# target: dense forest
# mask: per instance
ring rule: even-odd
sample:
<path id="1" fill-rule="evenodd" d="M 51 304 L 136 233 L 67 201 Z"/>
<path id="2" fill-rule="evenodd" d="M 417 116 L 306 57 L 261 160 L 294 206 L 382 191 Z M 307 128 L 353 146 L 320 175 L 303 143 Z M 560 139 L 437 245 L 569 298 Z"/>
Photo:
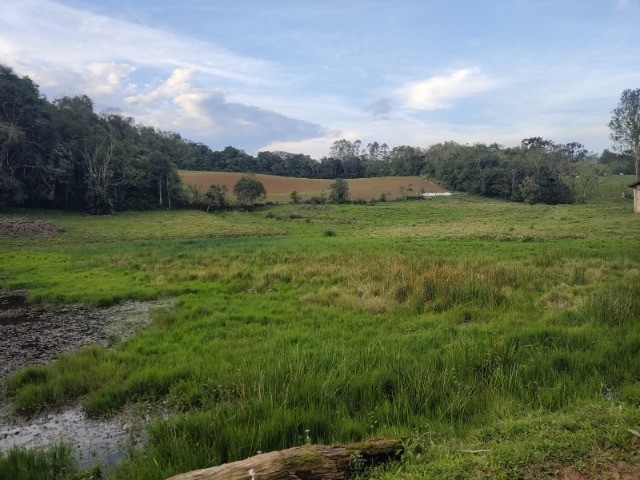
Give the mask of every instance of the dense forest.
<path id="1" fill-rule="evenodd" d="M 425 148 L 407 146 L 389 147 L 376 141 L 364 147 L 360 141 L 337 140 L 327 156 L 317 161 L 307 155 L 276 151 L 261 151 L 255 157 L 231 146 L 215 151 L 203 144 L 183 139 L 179 134 L 141 125 L 115 111 L 95 112 L 92 100 L 84 94 L 47 101 L 31 78 L 18 76 L 9 66 L 0 66 L 0 206 L 15 205 L 85 210 L 96 215 L 118 210 L 182 207 L 189 204 L 189 196 L 182 183 L 176 169 L 204 170 L 259 173 L 296 177 L 330 179 L 414 175 L 427 175 L 449 189 L 517 201 L 554 204 L 573 201 L 581 185 L 583 190 L 602 173 L 634 173 L 633 156 L 606 151 L 599 157 L 588 153 L 580 143 L 558 144 L 538 137 L 526 139 L 517 148 L 504 148 L 498 145 L 442 143 Z"/>
<path id="2" fill-rule="evenodd" d="M 86 96 L 64 97 L 50 102 L 40 94 L 37 86 L 27 77 L 20 78 L 8 67 L 0 66 L 0 206 L 5 204 L 72 209 L 85 209 L 89 212 L 98 214 L 127 209 L 142 209 L 183 204 L 185 200 L 182 185 L 175 164 L 179 149 L 184 143 L 176 134 L 158 131 L 150 127 L 136 125 L 132 118 L 126 118 L 114 112 L 95 113 L 92 100 Z"/>

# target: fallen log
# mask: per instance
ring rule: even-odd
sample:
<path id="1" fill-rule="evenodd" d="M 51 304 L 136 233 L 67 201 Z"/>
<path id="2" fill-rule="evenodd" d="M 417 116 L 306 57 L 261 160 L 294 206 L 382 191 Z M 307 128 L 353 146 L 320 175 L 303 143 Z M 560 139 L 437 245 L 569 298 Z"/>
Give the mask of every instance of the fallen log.
<path id="1" fill-rule="evenodd" d="M 367 466 L 387 461 L 398 460 L 403 450 L 403 440 L 399 438 L 379 438 L 342 446 L 308 445 L 256 455 L 247 459 L 217 466 L 176 475 L 166 480 L 313 480 L 317 479 L 336 480 L 343 480 Z"/>

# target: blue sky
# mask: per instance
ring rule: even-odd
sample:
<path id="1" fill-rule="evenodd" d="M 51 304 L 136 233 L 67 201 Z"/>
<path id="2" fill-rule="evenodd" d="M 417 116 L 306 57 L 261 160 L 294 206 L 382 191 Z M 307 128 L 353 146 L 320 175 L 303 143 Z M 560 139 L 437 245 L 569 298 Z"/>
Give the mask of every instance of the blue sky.
<path id="1" fill-rule="evenodd" d="M 97 110 L 116 108 L 145 124 L 179 132 L 185 137 L 221 149 L 230 144 L 251 153 L 275 149 L 306 153 L 316 158 L 326 155 L 333 141 L 342 138 L 399 145 L 427 146 L 442 141 L 499 143 L 505 146 L 517 145 L 524 137 L 541 136 L 559 142 L 579 141 L 595 152 L 611 146 L 607 124 L 624 88 L 640 88 L 640 0 L 502 0 L 346 1 L 284 0 L 180 0 L 1 0 L 0 5 L 0 62 L 35 80 L 49 99 L 84 93 L 94 99 Z"/>

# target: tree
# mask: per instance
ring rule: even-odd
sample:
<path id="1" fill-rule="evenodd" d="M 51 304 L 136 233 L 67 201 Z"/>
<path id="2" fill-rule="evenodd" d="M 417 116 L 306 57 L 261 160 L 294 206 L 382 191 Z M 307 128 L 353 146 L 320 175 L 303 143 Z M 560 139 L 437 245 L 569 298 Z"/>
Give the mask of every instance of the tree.
<path id="1" fill-rule="evenodd" d="M 332 203 L 346 203 L 349 199 L 349 189 L 348 182 L 343 179 L 336 179 L 330 186 L 330 193 L 329 198 Z"/>
<path id="2" fill-rule="evenodd" d="M 340 174 L 337 169 L 331 178 L 338 178 L 342 176 L 349 178 L 359 178 L 363 176 L 365 171 L 365 167 L 361 150 L 361 141 L 359 140 L 352 142 L 343 139 L 335 141 L 330 149 L 330 158 L 340 162 L 342 171 Z"/>
<path id="3" fill-rule="evenodd" d="M 330 149 L 330 157 L 335 158 L 343 162 L 345 159 L 359 157 L 360 155 L 360 150 L 362 145 L 360 140 L 358 140 L 351 142 L 345 139 L 340 139 L 342 140 L 335 141 Z"/>
<path id="4" fill-rule="evenodd" d="M 578 165 L 578 174 L 577 179 L 582 187 L 582 200 L 586 201 L 588 190 L 593 197 L 594 191 L 598 188 L 599 184 L 603 182 L 605 178 L 601 167 L 595 164 L 588 162 L 583 162 Z"/>
<path id="5" fill-rule="evenodd" d="M 635 166 L 636 176 L 640 181 L 640 89 L 626 89 L 622 93 L 618 106 L 612 112 L 612 118 L 608 125 L 612 129 L 611 138 L 615 143 L 617 149 L 623 152 L 629 150 L 632 152 L 635 158 Z"/>
<path id="6" fill-rule="evenodd" d="M 331 157 L 323 157 L 320 161 L 317 167 L 317 178 L 332 179 L 338 178 L 344 175 L 344 172 L 342 163 L 339 159 Z"/>
<path id="7" fill-rule="evenodd" d="M 47 171 L 47 152 L 50 147 L 50 135 L 51 129 L 46 108 L 46 101 L 39 93 L 38 86 L 27 77 L 18 77 L 9 66 L 0 65 L 0 206 L 6 203 L 19 203 L 30 200 L 28 183 L 40 180 L 40 176 Z"/>
<path id="8" fill-rule="evenodd" d="M 244 175 L 234 186 L 233 191 L 239 203 L 244 206 L 252 206 L 257 202 L 266 198 L 266 191 L 264 185 L 252 175 Z"/>
<path id="9" fill-rule="evenodd" d="M 598 160 L 598 164 L 606 166 L 610 173 L 616 175 L 618 174 L 633 175 L 635 170 L 635 160 L 633 156 L 628 153 L 616 153 L 606 149 L 604 149 Z"/>
<path id="10" fill-rule="evenodd" d="M 113 210 L 115 197 L 114 186 L 116 182 L 114 166 L 116 159 L 114 150 L 118 141 L 119 132 L 115 124 L 111 123 L 108 116 L 99 116 L 94 112 L 92 100 L 85 95 L 71 97 L 64 97 L 54 102 L 54 120 L 58 136 L 59 145 L 65 150 L 73 153 L 82 171 L 83 177 L 84 203 L 87 210 L 93 214 L 107 214 Z"/>
<path id="11" fill-rule="evenodd" d="M 226 197 L 227 189 L 227 185 L 219 185 L 215 184 L 210 186 L 205 195 L 208 202 L 206 211 L 208 212 L 212 207 L 217 210 L 222 210 L 226 208 L 227 204 Z"/>
<path id="12" fill-rule="evenodd" d="M 531 204 L 537 203 L 539 198 L 540 190 L 540 185 L 531 177 L 527 175 L 519 186 L 522 197 L 524 202 Z"/>
<path id="13" fill-rule="evenodd" d="M 136 125 L 132 118 L 124 117 L 116 110 L 109 110 L 99 115 L 94 112 L 92 99 L 84 95 L 63 98 L 50 102 L 39 93 L 38 86 L 27 77 L 18 77 L 9 66 L 0 65 L 0 204 L 86 209 L 92 213 L 99 214 L 130 208 L 141 209 L 181 205 L 185 199 L 181 181 L 174 163 L 183 157 L 193 164 L 206 163 L 208 157 L 185 141 L 178 134 L 157 131 L 153 128 Z"/>
<path id="14" fill-rule="evenodd" d="M 388 156 L 390 174 L 395 176 L 420 175 L 425 165 L 425 156 L 421 149 L 417 147 L 405 146 L 397 146 L 392 149 Z"/>

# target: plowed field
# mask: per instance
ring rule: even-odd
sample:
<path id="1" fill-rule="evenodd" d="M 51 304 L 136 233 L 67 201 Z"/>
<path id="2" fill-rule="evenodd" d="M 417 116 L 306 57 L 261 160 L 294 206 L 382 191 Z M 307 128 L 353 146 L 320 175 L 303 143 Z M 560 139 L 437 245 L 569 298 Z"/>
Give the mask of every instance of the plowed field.
<path id="1" fill-rule="evenodd" d="M 444 192 L 445 190 L 429 180 L 421 177 L 413 176 L 406 177 L 385 177 L 354 179 L 348 180 L 351 199 L 355 200 L 360 199 L 368 200 L 380 198 L 383 193 L 390 199 L 401 197 L 408 194 L 413 195 L 430 192 Z M 297 191 L 301 198 L 306 198 L 323 193 L 328 194 L 332 180 L 296 178 L 257 174 L 256 178 L 263 183 L 267 192 L 267 201 L 289 201 L 289 196 L 292 191 Z M 203 192 L 212 184 L 226 185 L 231 193 L 236 182 L 242 177 L 243 173 L 227 172 L 189 171 L 182 170 L 178 171 L 186 185 L 192 186 Z"/>

